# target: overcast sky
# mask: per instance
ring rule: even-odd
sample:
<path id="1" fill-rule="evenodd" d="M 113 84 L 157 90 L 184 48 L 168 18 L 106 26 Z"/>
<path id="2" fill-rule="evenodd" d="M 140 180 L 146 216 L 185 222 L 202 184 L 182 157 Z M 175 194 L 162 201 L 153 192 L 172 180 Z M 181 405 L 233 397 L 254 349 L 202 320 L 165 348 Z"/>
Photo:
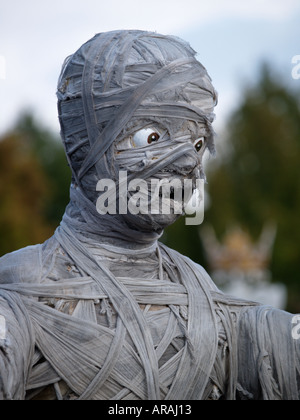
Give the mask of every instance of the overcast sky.
<path id="1" fill-rule="evenodd" d="M 296 89 L 300 89 L 300 79 L 296 80 L 291 77 L 293 56 L 300 55 L 300 0 L 119 0 L 0 0 L 0 135 L 11 126 L 21 110 L 31 109 L 44 125 L 59 133 L 56 106 L 56 84 L 62 63 L 65 57 L 73 52 L 96 33 L 116 29 L 141 29 L 176 35 L 188 41 L 198 53 L 198 58 L 207 69 L 219 94 L 219 104 L 216 110 L 217 117 L 216 126 L 222 126 L 228 114 L 236 105 L 245 84 L 255 80 L 261 61 L 266 60 L 281 74 L 282 80 Z"/>

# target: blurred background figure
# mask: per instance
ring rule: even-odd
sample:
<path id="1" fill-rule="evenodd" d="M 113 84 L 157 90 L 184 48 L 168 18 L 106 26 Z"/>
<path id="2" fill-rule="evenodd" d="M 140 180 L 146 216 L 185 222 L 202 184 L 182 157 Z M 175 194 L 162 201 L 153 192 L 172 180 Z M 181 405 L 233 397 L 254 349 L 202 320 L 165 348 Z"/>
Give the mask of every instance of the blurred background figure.
<path id="1" fill-rule="evenodd" d="M 271 284 L 272 276 L 270 269 L 270 263 L 276 231 L 275 228 L 271 227 L 265 227 L 258 241 L 255 244 L 248 233 L 239 228 L 232 229 L 225 234 L 222 243 L 218 241 L 212 228 L 207 227 L 203 230 L 201 239 L 203 241 L 212 277 L 220 289 L 228 294 L 270 305 L 279 309 L 285 309 L 286 305 L 287 292 L 285 285 L 279 283 Z"/>

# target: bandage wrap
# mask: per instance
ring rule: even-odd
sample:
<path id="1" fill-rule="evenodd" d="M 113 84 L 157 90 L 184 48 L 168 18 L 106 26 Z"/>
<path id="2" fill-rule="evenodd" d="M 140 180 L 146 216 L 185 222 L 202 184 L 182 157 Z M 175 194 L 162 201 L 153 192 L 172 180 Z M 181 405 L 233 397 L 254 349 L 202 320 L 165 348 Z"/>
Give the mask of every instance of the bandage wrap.
<path id="1" fill-rule="evenodd" d="M 114 31 L 99 34 L 85 44 L 74 54 L 66 59 L 58 84 L 58 105 L 62 136 L 74 175 L 78 181 L 96 164 L 99 177 L 108 173 L 101 159 L 110 148 L 113 143 L 126 129 L 127 125 L 135 120 L 169 118 L 187 119 L 193 121 L 202 122 L 209 125 L 213 119 L 213 109 L 216 104 L 217 96 L 206 70 L 195 58 L 195 53 L 188 44 L 178 38 L 141 31 Z"/>
<path id="2" fill-rule="evenodd" d="M 176 37 L 160 35 L 155 33 L 142 31 L 114 31 L 98 34 L 65 61 L 58 83 L 58 106 L 62 137 L 74 181 L 71 187 L 71 202 L 65 215 L 69 223 L 77 224 L 76 229 L 87 230 L 92 223 L 101 235 L 108 228 L 118 237 L 126 235 L 136 240 L 150 242 L 158 235 L 154 233 L 145 236 L 138 234 L 116 217 L 99 217 L 96 211 L 95 203 L 97 198 L 96 187 L 98 180 L 105 178 L 116 179 L 120 168 L 115 158 L 114 149 L 117 142 L 122 140 L 130 130 L 142 128 L 149 120 L 163 124 L 171 135 L 186 121 L 192 121 L 197 126 L 205 127 L 208 148 L 212 151 L 214 147 L 211 123 L 214 118 L 213 110 L 218 98 L 206 70 L 195 58 L 195 53 L 187 43 Z M 138 178 L 150 177 L 182 156 L 191 152 L 191 145 L 186 143 L 173 153 L 167 150 L 168 158 L 153 162 L 154 166 L 145 172 L 139 171 Z M 84 223 L 79 229 L 79 220 Z"/>

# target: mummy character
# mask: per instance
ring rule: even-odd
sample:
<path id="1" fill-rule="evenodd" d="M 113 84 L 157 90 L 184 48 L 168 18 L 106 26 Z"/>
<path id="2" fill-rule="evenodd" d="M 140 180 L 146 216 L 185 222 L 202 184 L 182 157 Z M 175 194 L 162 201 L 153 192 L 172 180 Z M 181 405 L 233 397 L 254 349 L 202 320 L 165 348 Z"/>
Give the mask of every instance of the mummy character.
<path id="1" fill-rule="evenodd" d="M 220 292 L 203 268 L 159 242 L 163 230 L 180 216 L 173 188 L 168 199 L 170 211 L 165 213 L 159 204 L 154 211 L 138 211 L 143 197 L 151 195 L 152 187 L 175 180 L 194 186 L 185 198 L 185 204 L 197 186 L 197 181 L 203 178 L 202 157 L 205 150 L 214 151 L 212 123 L 217 96 L 206 70 L 195 57 L 195 53 L 187 43 L 176 37 L 135 30 L 99 33 L 65 61 L 58 83 L 58 107 L 62 138 L 72 174 L 70 201 L 60 225 L 53 236 L 43 244 L 30 246 L 2 257 L 0 261 L 0 399 L 119 400 L 294 399 L 299 399 L 299 342 L 293 334 L 293 315 L 260 304 L 230 297 Z M 136 181 L 142 185 L 140 203 L 130 206 L 135 194 L 128 186 Z M 118 188 L 109 188 L 109 182 Z M 106 204 L 110 211 L 103 211 Z"/>

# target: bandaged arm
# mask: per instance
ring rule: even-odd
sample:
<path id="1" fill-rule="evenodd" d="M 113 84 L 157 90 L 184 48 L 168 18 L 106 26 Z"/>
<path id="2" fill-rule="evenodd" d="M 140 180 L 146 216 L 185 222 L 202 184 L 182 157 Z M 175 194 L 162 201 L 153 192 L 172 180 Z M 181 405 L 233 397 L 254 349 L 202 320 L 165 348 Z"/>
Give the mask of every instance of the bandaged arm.
<path id="1" fill-rule="evenodd" d="M 31 324 L 24 305 L 18 293 L 1 290 L 0 286 L 0 400 L 20 400 L 24 399 L 27 380 L 29 375 L 32 358 L 34 342 Z"/>
<path id="2" fill-rule="evenodd" d="M 300 400 L 300 339 L 295 332 L 297 328 L 294 321 L 298 319 L 298 316 L 294 316 L 284 311 L 265 306 L 260 306 L 244 310 L 239 322 L 238 345 L 239 373 L 238 377 L 240 395 L 242 399 L 285 400 Z"/>

